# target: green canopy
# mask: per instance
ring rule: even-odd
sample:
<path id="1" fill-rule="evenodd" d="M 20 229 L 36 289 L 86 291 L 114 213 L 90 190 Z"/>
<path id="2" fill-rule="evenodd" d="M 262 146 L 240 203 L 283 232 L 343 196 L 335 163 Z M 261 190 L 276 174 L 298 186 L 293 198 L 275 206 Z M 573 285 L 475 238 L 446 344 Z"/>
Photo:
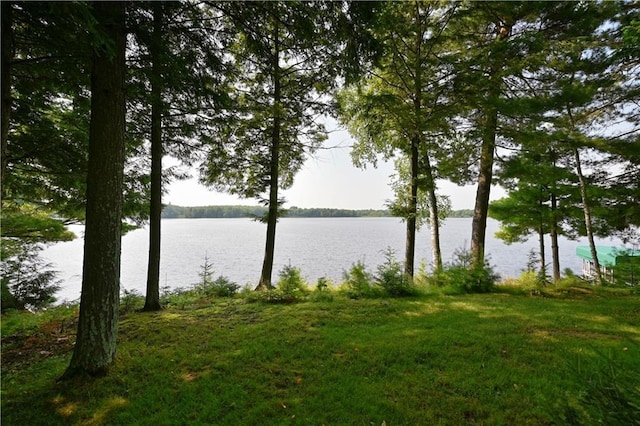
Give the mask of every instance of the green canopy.
<path id="1" fill-rule="evenodd" d="M 619 247 L 603 246 L 596 246 L 596 250 L 599 262 L 604 266 L 610 267 L 621 263 L 625 263 L 630 261 L 632 257 L 636 257 L 640 259 L 640 250 L 633 250 Z M 576 253 L 580 258 L 592 261 L 593 259 L 589 246 L 578 246 L 576 249 Z"/>

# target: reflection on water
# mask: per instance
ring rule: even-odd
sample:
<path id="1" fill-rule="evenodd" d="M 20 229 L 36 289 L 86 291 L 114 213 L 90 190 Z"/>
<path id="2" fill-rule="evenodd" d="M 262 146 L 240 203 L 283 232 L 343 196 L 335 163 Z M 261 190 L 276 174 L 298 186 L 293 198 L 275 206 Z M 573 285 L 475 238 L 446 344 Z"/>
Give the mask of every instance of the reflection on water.
<path id="1" fill-rule="evenodd" d="M 358 261 L 364 261 L 371 270 L 384 261 L 383 252 L 389 247 L 395 250 L 398 258 L 403 259 L 406 226 L 397 218 L 283 218 L 278 224 L 276 238 L 276 252 L 274 266 L 274 282 L 279 270 L 287 264 L 299 267 L 312 285 L 320 276 L 339 282 L 342 278 L 342 272 Z M 164 219 L 162 226 L 161 286 L 186 287 L 198 281 L 198 273 L 206 255 L 213 264 L 216 274 L 221 274 L 242 285 L 250 283 L 252 287 L 258 280 L 263 260 L 266 225 L 247 219 Z M 59 278 L 63 280 L 61 291 L 57 295 L 60 300 L 74 300 L 80 296 L 83 243 L 81 226 L 72 226 L 78 238 L 74 241 L 55 244 L 44 250 L 43 255 L 59 272 Z M 524 243 L 506 245 L 493 237 L 500 223 L 489 218 L 487 226 L 487 251 L 490 262 L 501 276 L 517 276 L 526 266 L 530 250 L 537 251 L 538 242 L 535 235 Z M 138 229 L 123 236 L 121 282 L 124 289 L 145 291 L 148 251 L 148 229 Z M 449 218 L 443 224 L 441 232 L 441 246 L 445 263 L 450 261 L 455 250 L 470 245 L 471 218 Z M 561 269 L 570 268 L 578 274 L 581 266 L 575 252 L 576 246 L 587 244 L 585 240 L 573 241 L 560 239 Z M 422 259 L 431 260 L 429 228 L 419 230 L 417 238 L 416 254 L 417 264 Z M 604 241 L 608 245 L 617 245 L 617 241 Z M 550 263 L 550 248 L 546 252 Z"/>

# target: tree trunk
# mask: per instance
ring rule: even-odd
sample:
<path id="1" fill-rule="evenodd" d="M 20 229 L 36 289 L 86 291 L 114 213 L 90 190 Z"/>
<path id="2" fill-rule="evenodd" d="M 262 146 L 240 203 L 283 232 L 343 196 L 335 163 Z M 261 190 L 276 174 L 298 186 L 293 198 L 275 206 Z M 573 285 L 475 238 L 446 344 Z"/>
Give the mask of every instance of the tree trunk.
<path id="1" fill-rule="evenodd" d="M 541 223 L 538 229 L 539 243 L 539 249 L 540 255 L 539 253 L 540 267 L 540 276 L 546 278 L 546 258 L 544 238 L 544 228 Z"/>
<path id="2" fill-rule="evenodd" d="M 490 107 L 487 112 L 484 125 L 477 187 L 472 224 L 471 247 L 472 261 L 472 265 L 477 266 L 484 266 L 486 231 L 486 227 L 492 178 L 497 124 L 497 109 Z"/>
<path id="3" fill-rule="evenodd" d="M 147 283 L 144 311 L 156 311 L 161 310 L 159 284 L 161 245 L 162 182 L 162 159 L 163 155 L 162 136 L 163 93 L 161 66 L 161 54 L 160 50 L 162 45 L 163 17 L 162 2 L 153 2 L 154 24 L 151 45 L 152 69 L 151 90 L 151 176 L 149 249 Z"/>
<path id="4" fill-rule="evenodd" d="M 2 116 L 1 121 L 1 143 L 0 160 L 1 164 L 0 179 L 0 204 L 4 198 L 5 182 L 5 174 L 8 163 L 7 152 L 8 138 L 12 100 L 11 93 L 11 66 L 13 59 L 13 40 L 12 3 L 8 1 L 1 3 L 2 20 L 2 25 L 1 34 L 2 38 L 1 43 L 1 88 L 2 106 L 1 112 Z"/>
<path id="5" fill-rule="evenodd" d="M 113 41 L 113 50 L 106 51 L 99 46 L 95 46 L 92 57 L 91 92 L 91 110 L 89 144 L 89 158 L 87 180 L 86 220 L 82 287 L 78 328 L 76 342 L 70 364 L 62 378 L 68 378 L 80 375 L 105 375 L 115 355 L 119 303 L 123 174 L 125 154 L 124 132 L 125 128 L 125 2 L 94 2 L 94 13 L 100 30 Z"/>
<path id="6" fill-rule="evenodd" d="M 434 271 L 442 270 L 443 266 L 442 256 L 440 244 L 439 219 L 438 207 L 435 183 L 428 155 L 426 158 L 425 172 L 427 177 L 429 210 L 429 216 L 431 231 L 432 263 Z"/>
<path id="7" fill-rule="evenodd" d="M 492 64 L 489 71 L 489 81 L 488 106 L 485 106 L 485 112 L 482 133 L 482 143 L 476 197 L 472 222 L 471 248 L 472 266 L 483 266 L 485 258 L 486 227 L 492 178 L 498 119 L 498 109 L 490 103 L 500 97 L 502 81 L 499 72 L 504 61 L 501 57 L 492 58 Z M 497 43 L 503 42 L 510 37 L 512 26 L 499 21 L 496 39 Z"/>
<path id="8" fill-rule="evenodd" d="M 407 218 L 406 233 L 405 260 L 405 274 L 413 277 L 414 273 L 416 233 L 417 207 L 418 175 L 418 166 L 419 154 L 418 149 L 419 139 L 416 137 L 411 139 L 410 154 L 410 193 Z"/>
<path id="9" fill-rule="evenodd" d="M 280 150 L 281 106 L 281 79 L 279 63 L 279 44 L 278 29 L 276 25 L 274 37 L 274 51 L 272 59 L 272 63 L 274 90 L 274 112 L 272 134 L 272 140 L 270 156 L 270 169 L 269 200 L 267 220 L 267 229 L 264 260 L 259 283 L 256 290 L 268 290 L 273 288 L 271 281 L 275 248 L 275 238 L 278 215 L 279 161 Z"/>
<path id="10" fill-rule="evenodd" d="M 552 257 L 553 280 L 557 281 L 561 279 L 560 272 L 559 249 L 558 240 L 558 225 L 556 217 L 557 205 L 557 198 L 554 192 L 551 195 L 551 214 L 552 220 L 550 234 L 551 239 Z"/>
<path id="11" fill-rule="evenodd" d="M 596 272 L 596 283 L 600 285 L 603 283 L 602 272 L 597 254 L 592 227 L 592 223 L 590 207 L 587 194 L 587 186 L 586 181 L 582 172 L 581 162 L 579 152 L 577 148 L 574 151 L 574 157 L 576 164 L 576 171 L 578 175 L 580 186 L 580 190 L 583 206 L 585 225 L 587 236 L 589 242 L 590 250 Z"/>

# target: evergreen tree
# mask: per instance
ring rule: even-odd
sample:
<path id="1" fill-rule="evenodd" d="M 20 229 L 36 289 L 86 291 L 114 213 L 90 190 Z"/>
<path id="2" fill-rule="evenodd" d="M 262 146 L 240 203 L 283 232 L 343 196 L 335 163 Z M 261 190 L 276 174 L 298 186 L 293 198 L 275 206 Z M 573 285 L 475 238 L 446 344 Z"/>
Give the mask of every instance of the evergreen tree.
<path id="1" fill-rule="evenodd" d="M 220 5 L 235 27 L 238 35 L 232 51 L 236 65 L 237 74 L 234 97 L 235 106 L 229 117 L 220 124 L 220 130 L 211 141 L 206 163 L 202 171 L 202 180 L 210 186 L 249 198 L 257 197 L 269 208 L 266 215 L 267 231 L 264 259 L 258 289 L 272 288 L 271 280 L 275 245 L 276 225 L 283 201 L 278 190 L 292 186 L 294 176 L 305 160 L 305 153 L 316 150 L 326 137 L 324 127 L 316 120 L 328 107 L 321 97 L 334 82 L 332 64 L 324 61 L 331 57 L 320 9 L 309 3 L 270 2 L 266 3 L 248 2 L 231 6 Z"/>
<path id="2" fill-rule="evenodd" d="M 97 25 L 92 58 L 91 77 L 91 112 L 85 239 L 82 287 L 77 337 L 72 358 L 63 378 L 87 374 L 91 376 L 105 374 L 115 355 L 119 302 L 121 241 L 123 195 L 123 174 L 125 158 L 125 83 L 126 71 L 125 58 L 126 38 L 124 2 L 95 2 L 92 6 Z"/>
<path id="3" fill-rule="evenodd" d="M 448 132 L 447 115 L 451 76 L 450 71 L 439 57 L 444 45 L 441 36 L 455 8 L 455 4 L 444 6 L 438 2 L 415 2 L 388 3 L 380 15 L 378 23 L 372 30 L 382 49 L 381 57 L 366 79 L 342 92 L 339 100 L 341 107 L 341 120 L 355 137 L 357 141 L 352 154 L 356 164 L 375 163 L 379 154 L 389 157 L 399 152 L 408 159 L 407 191 L 395 204 L 397 214 L 401 211 L 407 222 L 405 260 L 405 273 L 412 276 L 414 267 L 416 224 L 418 219 L 418 193 L 421 189 L 427 195 L 432 234 L 433 264 L 436 269 L 442 268 L 439 234 L 438 198 L 436 194 L 436 182 L 437 170 L 434 161 L 441 137 Z"/>

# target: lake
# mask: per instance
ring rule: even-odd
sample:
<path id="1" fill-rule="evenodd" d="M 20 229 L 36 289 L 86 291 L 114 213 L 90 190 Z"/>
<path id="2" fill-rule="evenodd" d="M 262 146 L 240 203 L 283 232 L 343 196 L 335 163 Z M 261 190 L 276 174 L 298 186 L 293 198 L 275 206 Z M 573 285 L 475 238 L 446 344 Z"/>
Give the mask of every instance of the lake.
<path id="1" fill-rule="evenodd" d="M 303 274 L 313 286 L 321 276 L 340 283 L 343 271 L 349 269 L 354 262 L 363 261 L 371 271 L 384 261 L 384 251 L 389 247 L 395 250 L 397 259 L 403 260 L 405 239 L 405 225 L 399 218 L 283 218 L 278 222 L 273 282 L 282 267 L 289 264 L 300 268 Z M 259 278 L 264 252 L 266 225 L 247 219 L 163 219 L 162 226 L 161 287 L 187 287 L 197 282 L 206 255 L 213 265 L 216 276 L 223 275 L 241 285 L 255 286 Z M 74 241 L 59 243 L 47 247 L 42 254 L 58 273 L 62 288 L 56 295 L 59 300 L 74 300 L 80 297 L 83 247 L 82 225 L 74 225 L 69 228 L 79 236 Z M 489 218 L 487 229 L 487 251 L 490 262 L 502 277 L 518 276 L 526 266 L 530 251 L 538 249 L 537 237 L 533 236 L 527 242 L 508 245 L 493 237 L 500 223 Z M 121 282 L 123 289 L 145 292 L 148 252 L 148 229 L 142 227 L 123 236 Z M 441 243 L 444 262 L 451 262 L 454 250 L 470 246 L 471 218 L 448 218 L 441 228 Z M 586 239 L 571 241 L 561 237 L 560 244 L 561 271 L 570 267 L 576 274 L 581 271 L 581 263 L 575 254 L 576 246 L 587 244 Z M 417 269 L 421 259 L 431 260 L 429 228 L 425 227 L 418 232 L 416 249 Z M 601 240 L 602 245 L 619 245 L 619 241 Z M 550 264 L 550 247 L 546 253 Z"/>

